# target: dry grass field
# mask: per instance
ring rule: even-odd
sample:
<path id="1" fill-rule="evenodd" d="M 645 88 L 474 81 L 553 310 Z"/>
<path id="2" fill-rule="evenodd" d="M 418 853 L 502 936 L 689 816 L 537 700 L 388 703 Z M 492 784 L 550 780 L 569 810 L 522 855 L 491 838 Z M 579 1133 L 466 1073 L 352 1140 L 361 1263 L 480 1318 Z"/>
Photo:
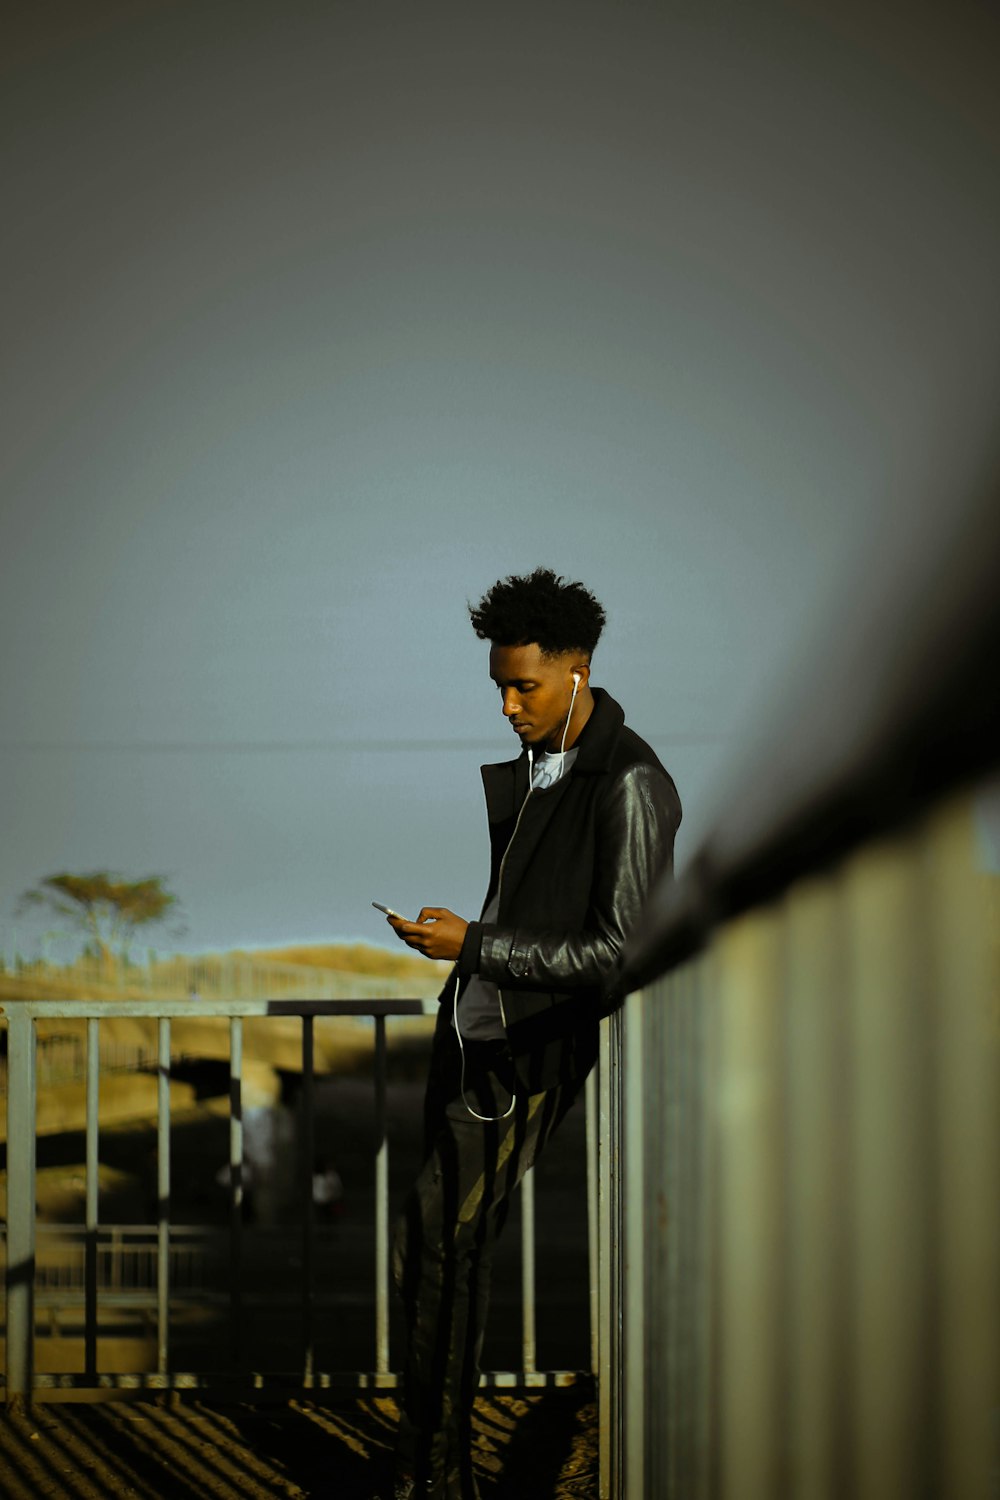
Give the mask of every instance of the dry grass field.
<path id="1" fill-rule="evenodd" d="M 148 997 L 187 998 L 193 989 L 205 998 L 227 995 L 302 996 L 309 991 L 319 998 L 331 984 L 345 996 L 353 990 L 360 995 L 374 994 L 381 986 L 387 994 L 434 995 L 439 989 L 450 966 L 431 962 L 409 952 L 356 943 L 289 946 L 271 949 L 235 950 L 219 954 L 158 956 L 150 952 L 130 962 L 84 955 L 63 966 L 40 960 L 5 967 L 0 962 L 0 1001 L 20 999 L 139 998 Z"/>

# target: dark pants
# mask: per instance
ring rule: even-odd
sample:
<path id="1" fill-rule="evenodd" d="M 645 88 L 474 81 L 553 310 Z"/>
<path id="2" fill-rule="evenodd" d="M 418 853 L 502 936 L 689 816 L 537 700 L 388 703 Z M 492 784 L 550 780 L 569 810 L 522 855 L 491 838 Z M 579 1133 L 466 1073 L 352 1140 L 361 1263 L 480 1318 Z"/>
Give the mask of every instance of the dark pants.
<path id="1" fill-rule="evenodd" d="M 407 1338 L 398 1465 L 437 1495 L 473 1496 L 471 1414 L 476 1391 L 488 1300 L 493 1247 L 507 1217 L 510 1196 L 562 1119 L 578 1091 L 564 1087 L 529 1096 L 516 1078 L 507 1042 L 466 1042 L 465 1098 L 460 1085 L 460 1059 L 453 1033 L 435 1043 L 435 1062 L 428 1091 L 426 1162 L 406 1200 L 394 1237 L 394 1274 L 406 1308 Z M 471 1110 L 493 1118 L 484 1123 Z"/>

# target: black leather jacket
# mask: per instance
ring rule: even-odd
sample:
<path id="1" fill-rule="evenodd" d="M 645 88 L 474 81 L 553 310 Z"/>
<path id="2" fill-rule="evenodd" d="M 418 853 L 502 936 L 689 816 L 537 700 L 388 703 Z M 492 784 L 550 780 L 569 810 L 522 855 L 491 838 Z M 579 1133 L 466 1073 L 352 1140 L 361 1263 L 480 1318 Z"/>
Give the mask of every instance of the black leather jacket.
<path id="1" fill-rule="evenodd" d="M 520 1077 L 532 1092 L 583 1079 L 597 1057 L 597 1021 L 610 1007 L 603 998 L 623 946 L 657 877 L 672 864 L 674 838 L 682 813 L 675 785 L 649 745 L 625 726 L 622 709 L 605 691 L 594 688 L 595 707 L 577 742 L 578 754 L 566 777 L 549 790 L 527 796 L 528 768 L 526 752 L 514 761 L 482 767 L 491 839 L 491 878 L 484 909 L 500 886 L 497 923 L 471 922 L 457 966 L 458 987 L 452 977 L 443 990 L 439 1029 L 449 1026 L 455 995 L 463 980 L 475 972 L 498 985 L 510 1045 Z"/>

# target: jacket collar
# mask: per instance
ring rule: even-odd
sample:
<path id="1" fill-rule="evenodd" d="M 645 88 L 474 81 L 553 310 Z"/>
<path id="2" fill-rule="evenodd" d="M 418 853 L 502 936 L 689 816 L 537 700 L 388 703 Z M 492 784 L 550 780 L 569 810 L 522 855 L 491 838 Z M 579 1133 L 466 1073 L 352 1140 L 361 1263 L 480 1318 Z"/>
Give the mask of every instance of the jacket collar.
<path id="1" fill-rule="evenodd" d="M 604 689 L 594 687 L 592 691 L 594 699 L 594 709 L 574 745 L 579 751 L 572 769 L 572 773 L 605 771 L 609 769 L 617 740 L 624 723 L 624 713 L 621 707 Z M 484 772 L 523 765 L 527 767 L 527 752 L 524 748 L 516 759 L 482 766 Z"/>
<path id="2" fill-rule="evenodd" d="M 617 739 L 624 723 L 624 714 L 619 704 L 603 689 L 593 688 L 594 708 L 576 743 L 579 750 L 568 777 L 584 774 L 597 774 L 609 770 Z M 487 764 L 481 767 L 486 793 L 490 823 L 497 823 L 515 815 L 527 792 L 528 772 L 527 751 L 523 750 L 517 759 L 499 763 Z M 561 783 L 546 794 L 547 799 L 555 799 Z"/>
<path id="3" fill-rule="evenodd" d="M 594 694 L 594 711 L 585 723 L 574 746 L 580 751 L 573 763 L 574 774 L 584 771 L 605 771 L 609 768 L 618 738 L 626 718 L 621 706 L 603 687 L 596 687 L 591 689 Z M 498 771 L 504 766 L 528 765 L 528 751 L 522 750 L 515 760 L 500 760 L 483 766 L 483 771 Z"/>
<path id="4" fill-rule="evenodd" d="M 610 768 L 614 749 L 625 718 L 620 707 L 604 690 L 594 689 L 594 709 L 576 742 L 579 752 L 568 774 L 542 795 L 531 799 L 529 813 L 518 839 L 513 841 L 519 810 L 526 806 L 528 765 L 526 749 L 516 760 L 482 767 L 491 837 L 493 864 L 491 887 L 499 881 L 499 865 L 506 849 L 508 861 L 505 870 L 504 893 L 508 901 L 520 882 L 556 810 L 578 776 L 603 773 Z"/>
<path id="5" fill-rule="evenodd" d="M 585 772 L 602 772 L 609 769 L 617 740 L 624 723 L 624 713 L 619 704 L 602 688 L 593 688 L 594 708 L 575 745 L 580 749 L 572 770 L 577 774 Z"/>

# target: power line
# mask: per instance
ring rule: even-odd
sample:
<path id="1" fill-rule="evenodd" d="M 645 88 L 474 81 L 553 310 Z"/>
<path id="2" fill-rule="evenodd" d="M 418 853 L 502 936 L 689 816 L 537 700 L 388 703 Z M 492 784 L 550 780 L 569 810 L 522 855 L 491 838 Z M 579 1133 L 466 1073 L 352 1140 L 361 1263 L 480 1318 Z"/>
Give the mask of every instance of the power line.
<path id="1" fill-rule="evenodd" d="M 14 741 L 0 742 L 0 753 L 37 753 L 50 752 L 115 753 L 264 754 L 287 753 L 410 753 L 424 751 L 485 751 L 496 753 L 506 748 L 498 739 L 358 739 L 335 739 L 268 741 Z M 694 733 L 667 733 L 647 737 L 654 743 L 668 745 L 721 743 L 729 739 L 726 735 Z M 512 735 L 506 746 L 513 759 L 518 750 Z"/>

